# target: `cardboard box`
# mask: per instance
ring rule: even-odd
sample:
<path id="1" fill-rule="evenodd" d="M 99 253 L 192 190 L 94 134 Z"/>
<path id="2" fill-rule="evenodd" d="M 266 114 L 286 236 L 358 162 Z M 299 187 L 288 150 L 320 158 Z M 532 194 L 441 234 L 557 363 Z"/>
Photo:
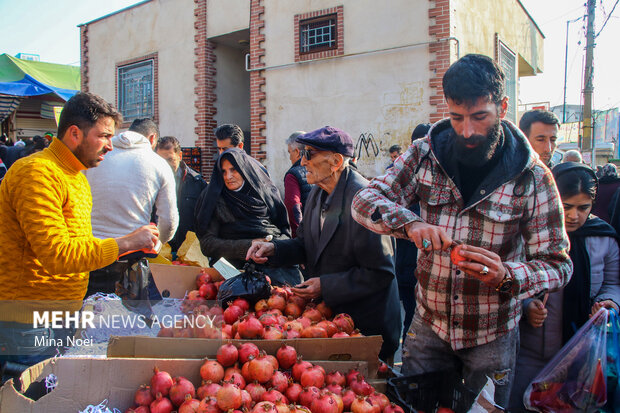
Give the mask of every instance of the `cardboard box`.
<path id="1" fill-rule="evenodd" d="M 378 356 L 382 343 L 382 336 L 360 337 L 314 339 L 302 338 L 287 340 L 225 340 L 238 346 L 246 342 L 251 342 L 269 354 L 275 355 L 282 343 L 293 346 L 304 359 L 310 361 L 318 360 L 339 361 L 364 361 L 368 363 L 369 378 L 377 377 L 378 361 Z M 107 353 L 107 357 L 178 358 L 194 358 L 215 357 L 217 350 L 222 344 L 222 340 L 190 338 L 143 337 L 145 336 L 122 337 L 112 336 L 109 341 Z"/>
<path id="2" fill-rule="evenodd" d="M 28 369 L 20 376 L 21 389 L 27 389 L 28 397 L 16 389 L 11 379 L 0 389 L 0 412 L 13 413 L 76 413 L 84 409 L 89 405 L 96 405 L 107 399 L 110 410 L 114 407 L 124 411 L 132 406 L 134 394 L 141 384 L 149 383 L 156 365 L 160 370 L 169 372 L 173 377 L 183 375 L 196 385 L 200 383 L 199 369 L 204 361 L 197 359 L 129 359 L 58 358 L 47 360 Z M 316 361 L 328 371 L 336 370 L 345 372 L 352 368 L 358 368 L 363 374 L 367 372 L 366 362 L 346 362 Z M 58 378 L 58 386 L 46 395 L 40 385 L 51 372 Z"/>
<path id="3" fill-rule="evenodd" d="M 201 272 L 201 267 L 195 266 L 169 265 L 150 263 L 149 266 L 158 290 L 163 297 L 170 298 L 176 298 L 180 299 L 184 298 L 187 291 L 196 290 L 196 276 Z"/>

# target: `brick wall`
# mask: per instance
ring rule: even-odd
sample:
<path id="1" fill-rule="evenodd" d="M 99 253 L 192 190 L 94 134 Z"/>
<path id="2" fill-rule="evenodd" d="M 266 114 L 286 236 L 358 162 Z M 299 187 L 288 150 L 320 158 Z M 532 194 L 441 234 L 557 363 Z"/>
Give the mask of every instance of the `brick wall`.
<path id="1" fill-rule="evenodd" d="M 251 155 L 260 161 L 264 161 L 266 157 L 265 144 L 266 146 L 266 114 L 265 101 L 266 97 L 265 88 L 265 74 L 263 69 L 250 72 L 250 101 Z M 265 25 L 264 16 L 264 0 L 251 0 L 250 7 L 250 67 L 253 69 L 264 67 L 266 62 L 264 62 L 265 52 L 264 46 L 265 36 L 263 30 Z"/>
<path id="2" fill-rule="evenodd" d="M 214 51 L 215 45 L 207 39 L 207 0 L 195 0 L 194 14 L 195 18 L 194 22 L 195 32 L 194 40 L 195 44 L 195 104 L 195 117 L 196 123 L 195 132 L 197 137 L 195 145 L 201 149 L 201 174 L 209 181 L 217 153 L 214 143 L 215 136 L 213 132 L 217 125 L 215 117 L 217 111 L 214 105 L 216 99 L 215 90 L 215 56 Z"/>
<path id="3" fill-rule="evenodd" d="M 88 25 L 81 25 L 80 28 L 80 38 L 81 54 L 80 52 L 81 64 L 80 68 L 81 76 L 81 91 L 86 92 L 89 90 L 88 85 Z"/>
<path id="4" fill-rule="evenodd" d="M 344 53 L 344 40 L 343 5 L 335 7 L 302 14 L 298 14 L 294 16 L 294 30 L 295 52 L 295 62 L 338 56 L 342 56 Z M 336 31 L 337 35 L 336 48 L 334 49 L 300 54 L 300 22 L 304 20 L 325 16 L 331 14 L 336 14 Z"/>
<path id="5" fill-rule="evenodd" d="M 439 41 L 429 45 L 430 59 L 429 67 L 430 71 L 430 78 L 429 85 L 431 89 L 430 103 L 435 109 L 430 116 L 430 122 L 433 123 L 444 118 L 448 115 L 447 106 L 444 98 L 442 86 L 442 79 L 444 74 L 450 65 L 450 42 L 442 39 L 450 38 L 450 0 L 430 0 L 429 17 L 429 33 L 432 39 Z"/>

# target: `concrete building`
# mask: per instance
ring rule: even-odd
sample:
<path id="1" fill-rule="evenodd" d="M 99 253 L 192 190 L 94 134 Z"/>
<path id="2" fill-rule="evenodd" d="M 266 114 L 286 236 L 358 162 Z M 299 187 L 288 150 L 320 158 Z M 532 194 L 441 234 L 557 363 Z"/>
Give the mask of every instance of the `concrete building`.
<path id="1" fill-rule="evenodd" d="M 81 25 L 82 59 L 82 88 L 101 94 L 118 105 L 127 117 L 149 115 L 158 120 L 162 134 L 174 134 L 184 146 L 196 146 L 202 149 L 202 172 L 208 176 L 215 158 L 213 130 L 219 123 L 238 123 L 246 133 L 246 148 L 265 165 L 278 183 L 289 166 L 284 140 L 295 130 L 310 130 L 332 124 L 348 131 L 354 139 L 360 170 L 370 176 L 381 174 L 389 161 L 388 148 L 394 144 L 409 145 L 411 131 L 419 123 L 439 120 L 447 114 L 440 81 L 448 66 L 466 53 L 482 53 L 495 58 L 507 73 L 507 90 L 510 100 L 509 119 L 516 121 L 519 77 L 539 74 L 543 68 L 543 34 L 518 0 L 390 0 L 386 2 L 363 0 L 151 0 Z"/>

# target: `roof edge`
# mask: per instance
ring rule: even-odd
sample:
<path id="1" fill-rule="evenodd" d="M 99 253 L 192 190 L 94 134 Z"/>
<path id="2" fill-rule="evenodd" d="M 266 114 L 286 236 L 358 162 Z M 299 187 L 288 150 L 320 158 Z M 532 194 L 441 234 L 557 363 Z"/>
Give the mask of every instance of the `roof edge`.
<path id="1" fill-rule="evenodd" d="M 527 10 L 520 0 L 516 0 L 517 2 L 523 10 L 534 25 L 543 38 L 544 40 L 546 37 L 536 22 Z"/>
<path id="2" fill-rule="evenodd" d="M 80 27 L 88 25 L 94 23 L 112 16 L 126 11 L 133 8 L 143 5 L 152 1 L 153 0 L 145 0 L 135 4 L 105 15 L 85 23 L 78 24 L 77 27 Z"/>

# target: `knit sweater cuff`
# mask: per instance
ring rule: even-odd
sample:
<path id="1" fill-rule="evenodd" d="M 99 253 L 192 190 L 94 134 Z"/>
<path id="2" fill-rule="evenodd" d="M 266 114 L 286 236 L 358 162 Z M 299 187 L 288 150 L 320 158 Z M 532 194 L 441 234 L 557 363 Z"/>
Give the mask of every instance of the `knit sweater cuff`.
<path id="1" fill-rule="evenodd" d="M 103 239 L 101 246 L 102 252 L 101 257 L 104 262 L 103 266 L 107 266 L 117 260 L 119 254 L 119 250 L 117 242 L 114 238 Z"/>

